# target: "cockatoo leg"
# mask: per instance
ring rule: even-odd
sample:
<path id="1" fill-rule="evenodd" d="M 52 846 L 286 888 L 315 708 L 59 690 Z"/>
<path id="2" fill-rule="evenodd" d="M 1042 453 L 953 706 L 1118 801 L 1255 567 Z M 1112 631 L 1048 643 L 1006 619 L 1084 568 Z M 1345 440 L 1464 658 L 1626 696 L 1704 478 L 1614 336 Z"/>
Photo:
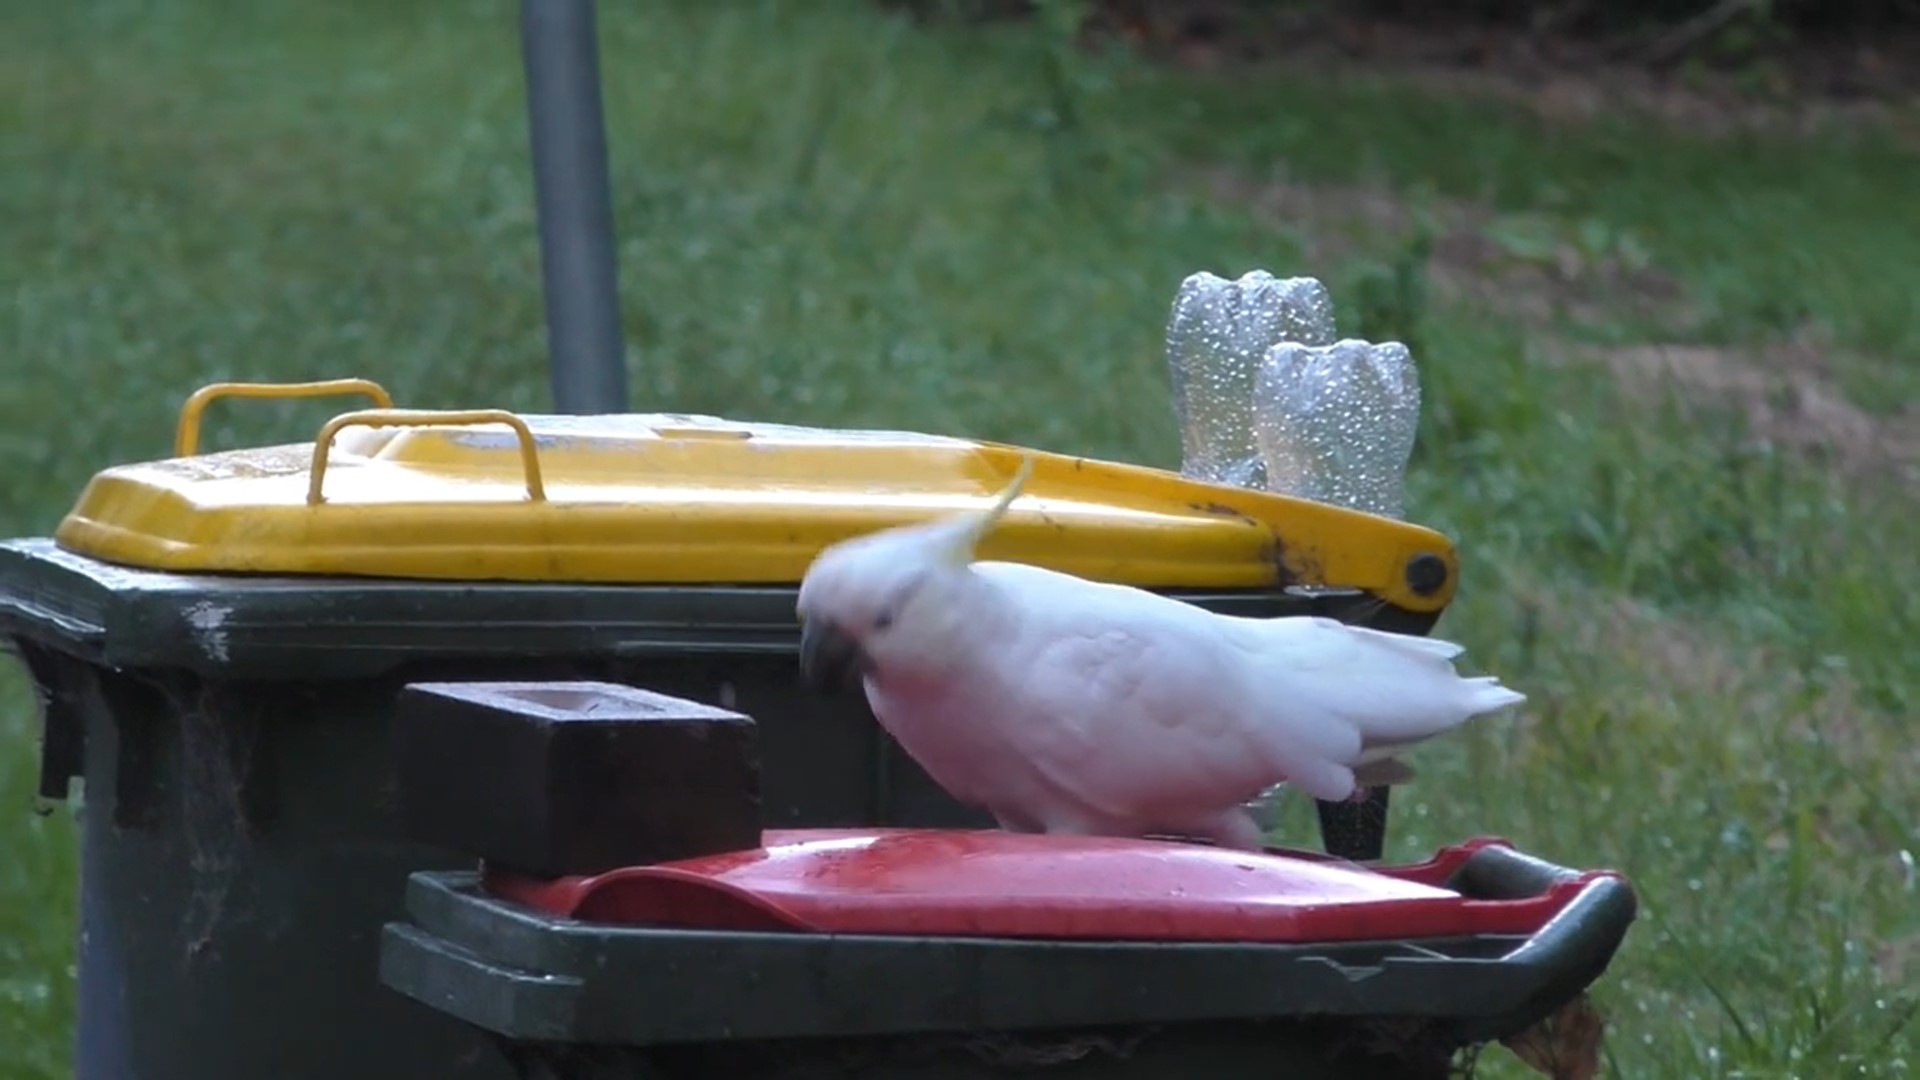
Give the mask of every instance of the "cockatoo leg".
<path id="1" fill-rule="evenodd" d="M 1353 769 L 1330 761 L 1313 762 L 1288 779 L 1293 785 L 1316 800 L 1329 802 L 1343 800 L 1364 792 L 1365 788 L 1357 783 Z"/>
<path id="2" fill-rule="evenodd" d="M 1270 832 L 1277 828 L 1280 824 L 1288 789 L 1285 784 L 1277 784 L 1265 790 L 1244 805 L 1258 827 L 1264 832 Z"/>

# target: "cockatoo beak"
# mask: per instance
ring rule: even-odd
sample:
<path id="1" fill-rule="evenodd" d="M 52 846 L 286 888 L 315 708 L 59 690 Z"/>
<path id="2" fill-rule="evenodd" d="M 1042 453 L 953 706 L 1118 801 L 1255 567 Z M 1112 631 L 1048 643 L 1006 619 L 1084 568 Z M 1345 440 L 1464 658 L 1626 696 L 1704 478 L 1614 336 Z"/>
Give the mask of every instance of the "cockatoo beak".
<path id="1" fill-rule="evenodd" d="M 871 659 L 854 639 L 829 620 L 816 618 L 802 623 L 800 648 L 800 666 L 803 679 L 818 691 L 834 691 L 858 687 L 871 668 Z"/>

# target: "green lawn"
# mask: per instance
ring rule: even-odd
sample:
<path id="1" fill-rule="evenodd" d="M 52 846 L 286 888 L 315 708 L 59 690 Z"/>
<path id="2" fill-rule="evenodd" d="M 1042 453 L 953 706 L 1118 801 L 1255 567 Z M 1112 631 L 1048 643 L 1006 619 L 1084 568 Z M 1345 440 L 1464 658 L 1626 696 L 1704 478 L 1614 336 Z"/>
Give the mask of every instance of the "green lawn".
<path id="1" fill-rule="evenodd" d="M 1915 1055 L 1920 915 L 1911 869 L 1920 801 L 1910 720 L 1920 703 L 1910 643 L 1920 633 L 1913 480 L 1795 447 L 1782 421 L 1748 423 L 1745 406 L 1788 406 L 1744 384 L 1649 396 L 1585 357 L 1635 344 L 1691 344 L 1764 382 L 1788 338 L 1822 343 L 1792 374 L 1832 390 L 1868 459 L 1920 420 L 1920 232 L 1912 223 L 1916 150 L 1876 131 L 1703 140 L 1623 116 L 1580 128 L 1366 77 L 1189 75 L 1061 52 L 1032 30 L 923 31 L 850 4 L 680 3 L 605 6 L 602 28 L 634 405 L 806 423 L 909 426 L 1164 465 L 1178 461 L 1159 337 L 1176 284 L 1187 271 L 1313 273 L 1333 285 L 1344 332 L 1414 340 L 1427 399 L 1408 512 L 1459 539 L 1466 584 L 1440 629 L 1532 697 L 1527 709 L 1421 753 L 1422 780 L 1397 798 L 1391 855 L 1410 858 L 1466 834 L 1499 833 L 1561 862 L 1623 867 L 1641 890 L 1645 914 L 1597 998 L 1610 1017 L 1609 1075 L 1632 1078 L 1897 1076 Z M 0 535 L 48 533 L 94 469 L 166 453 L 179 400 L 205 381 L 372 376 L 410 405 L 545 408 L 543 338 L 512 3 L 249 5 L 79 0 L 0 13 L 0 192 L 6 307 L 0 326 Z M 0 692 L 0 1076 L 53 1077 L 67 1072 L 74 857 L 70 812 L 32 813 L 35 718 L 29 687 L 8 665 Z M 1221 190 L 1261 191 L 1283 174 L 1289 185 L 1334 195 L 1364 188 L 1428 206 L 1473 206 L 1510 285 L 1570 265 L 1579 302 L 1521 317 L 1512 286 L 1466 295 L 1397 236 L 1349 234 L 1335 217 L 1289 221 Z M 221 407 L 207 439 L 216 445 L 309 438 L 324 408 Z M 1605 268 L 1618 261 L 1673 283 L 1659 304 Z M 1523 1075 L 1496 1049 L 1481 1076 Z M 1311 839 L 1299 807 L 1284 839 Z"/>

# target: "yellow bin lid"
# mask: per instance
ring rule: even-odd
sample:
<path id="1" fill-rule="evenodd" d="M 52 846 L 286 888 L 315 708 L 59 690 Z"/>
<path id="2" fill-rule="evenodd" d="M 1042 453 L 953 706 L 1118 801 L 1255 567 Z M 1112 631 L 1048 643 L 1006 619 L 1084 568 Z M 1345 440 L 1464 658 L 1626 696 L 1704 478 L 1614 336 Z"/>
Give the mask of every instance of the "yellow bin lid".
<path id="1" fill-rule="evenodd" d="M 620 584 L 794 584 L 823 547 L 861 533 L 988 505 L 1029 451 L 1003 444 L 907 432 L 828 430 L 671 414 L 544 416 L 485 410 L 442 412 L 394 409 L 385 391 L 360 379 L 293 385 L 219 384 L 196 393 L 183 409 L 174 458 L 109 468 L 94 476 L 55 534 L 61 547 L 105 561 L 167 571 Z M 1270 588 L 1298 585 L 1357 588 L 1410 611 L 1437 612 L 1455 591 L 1456 555 L 1446 538 L 1424 527 L 1305 500 L 1194 481 L 1164 470 L 1035 451 L 1035 470 L 1023 494 L 980 547 L 981 558 L 1028 562 L 1096 579 L 1154 588 Z M 195 454 L 201 410 L 218 396 L 285 397 L 363 391 L 381 408 L 340 414 L 323 426 L 315 442 Z"/>

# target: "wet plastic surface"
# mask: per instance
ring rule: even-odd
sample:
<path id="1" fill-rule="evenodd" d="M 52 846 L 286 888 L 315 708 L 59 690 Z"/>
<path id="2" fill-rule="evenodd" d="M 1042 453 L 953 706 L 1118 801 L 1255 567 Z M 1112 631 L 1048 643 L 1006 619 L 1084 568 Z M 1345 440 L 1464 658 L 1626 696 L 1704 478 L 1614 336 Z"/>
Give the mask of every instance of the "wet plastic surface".
<path id="1" fill-rule="evenodd" d="M 1444 849 L 1429 862 L 1382 872 L 1303 853 L 1253 853 L 1175 841 L 1013 834 L 997 831 L 855 829 L 772 831 L 753 849 L 548 881 L 492 870 L 485 879 L 487 890 L 553 914 L 612 924 L 776 932 L 1133 941 L 1302 943 L 1533 933 L 1574 894 L 1606 874 L 1576 874 L 1526 898 L 1467 900 L 1444 884 L 1488 840 Z"/>
<path id="2" fill-rule="evenodd" d="M 1494 842 L 1477 842 L 1392 874 L 1407 883 L 1457 893 L 1460 908 L 1552 896 L 1531 911 L 1521 932 L 1302 942 L 1149 942 L 661 928 L 567 917 L 490 893 L 478 873 L 414 874 L 406 897 L 409 919 L 386 927 L 381 971 L 387 985 L 500 1037 L 527 1076 L 999 1076 L 1012 1068 L 971 1054 L 897 1059 L 869 1074 L 835 1070 L 836 1054 L 982 1042 L 1054 1044 L 1091 1030 L 1100 1038 L 1145 1043 L 1139 1058 L 1096 1055 L 1069 1076 L 1204 1075 L 1440 1078 L 1457 1048 L 1526 1029 L 1602 975 L 1635 915 L 1634 893 L 1621 878 L 1556 867 Z M 1354 1057 L 1356 1043 L 1389 1049 Z M 1161 1071 L 1127 1071 L 1143 1060 Z"/>

